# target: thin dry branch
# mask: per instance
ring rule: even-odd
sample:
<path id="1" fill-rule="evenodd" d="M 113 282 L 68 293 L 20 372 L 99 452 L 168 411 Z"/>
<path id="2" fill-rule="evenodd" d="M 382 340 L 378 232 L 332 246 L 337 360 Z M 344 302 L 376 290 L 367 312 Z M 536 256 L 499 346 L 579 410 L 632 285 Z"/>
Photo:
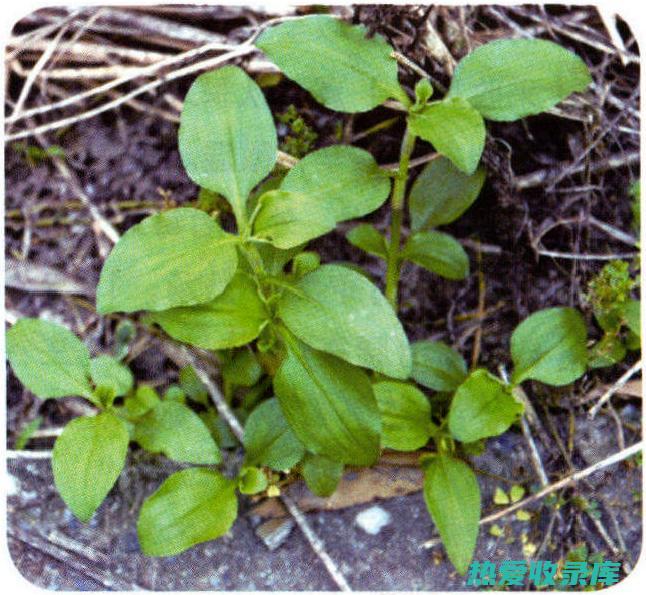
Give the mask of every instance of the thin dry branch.
<path id="1" fill-rule="evenodd" d="M 590 408 L 588 415 L 589 419 L 594 419 L 598 412 L 605 403 L 619 390 L 638 372 L 641 370 L 642 364 L 642 360 L 640 359 L 615 382 L 599 399 L 595 405 Z"/>

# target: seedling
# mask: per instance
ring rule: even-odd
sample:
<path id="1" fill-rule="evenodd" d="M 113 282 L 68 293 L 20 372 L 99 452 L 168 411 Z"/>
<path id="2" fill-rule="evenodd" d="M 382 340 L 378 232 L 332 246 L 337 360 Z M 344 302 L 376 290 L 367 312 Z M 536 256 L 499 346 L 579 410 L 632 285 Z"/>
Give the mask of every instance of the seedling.
<path id="1" fill-rule="evenodd" d="M 85 347 L 67 332 L 42 321 L 22 320 L 8 332 L 8 356 L 22 383 L 43 398 L 79 395 L 91 400 L 102 412 L 98 416 L 73 421 L 55 445 L 54 468 L 58 489 L 79 519 L 88 520 L 123 467 L 129 440 L 168 457 L 203 465 L 172 474 L 144 504 L 137 523 L 141 548 L 148 555 L 171 555 L 227 532 L 237 515 L 236 487 L 243 493 L 276 494 L 275 473 L 298 472 L 319 496 L 333 493 L 346 465 L 368 466 L 377 462 L 383 448 L 411 451 L 434 445 L 424 458 L 426 503 L 456 569 L 464 574 L 475 548 L 480 516 L 480 493 L 477 479 L 463 455 L 482 450 L 485 439 L 505 432 L 523 413 L 513 388 L 530 379 L 558 386 L 573 382 L 587 370 L 586 330 L 581 314 L 567 307 L 536 312 L 515 330 L 510 344 L 514 370 L 509 384 L 483 369 L 468 371 L 462 356 L 443 343 L 424 341 L 410 345 L 396 313 L 401 261 L 408 260 L 452 280 L 468 276 L 469 260 L 458 241 L 435 228 L 454 222 L 476 200 L 486 177 L 479 164 L 486 133 L 484 120 L 511 121 L 544 111 L 591 82 L 587 67 L 577 56 L 550 42 L 539 40 L 498 40 L 476 49 L 459 63 L 447 95 L 436 100 L 428 79 L 419 80 L 412 95 L 400 83 L 392 48 L 378 34 L 368 39 L 365 30 L 328 16 L 310 16 L 268 28 L 257 40 L 257 47 L 328 109 L 350 113 L 367 111 L 389 100 L 397 101 L 406 118 L 398 170 L 394 174 L 381 168 L 368 151 L 343 144 L 309 152 L 283 178 L 274 176 L 278 143 L 274 120 L 259 86 L 240 68 L 227 66 L 197 77 L 186 96 L 179 131 L 179 149 L 186 172 L 201 189 L 201 209 L 181 207 L 150 216 L 124 233 L 105 263 L 96 294 L 99 313 L 146 311 L 145 322 L 158 325 L 175 340 L 219 353 L 222 363 L 223 393 L 245 424 L 243 466 L 234 482 L 215 469 L 221 454 L 199 417 L 182 402 L 182 394 L 195 399 L 189 389 L 168 391 L 163 399 L 146 387 L 131 388 L 132 378 L 122 364 L 108 359 L 96 370 Z M 353 244 L 387 261 L 385 297 L 363 274 L 344 264 L 321 264 L 317 253 L 302 251 L 307 242 L 333 230 L 338 223 L 367 215 L 382 206 L 390 195 L 391 221 L 389 238 L 366 224 L 353 228 L 348 237 Z M 430 142 L 437 152 L 407 192 L 411 157 L 417 142 Z M 221 449 L 236 445 L 213 411 L 201 418 L 216 429 Z M 222 196 L 235 221 L 235 233 L 225 232 L 219 221 L 224 211 L 215 195 Z M 449 413 L 435 408 L 422 388 L 446 395 Z M 402 224 L 408 208 L 412 234 L 402 242 Z M 114 398 L 125 394 L 124 405 L 115 405 Z"/>
<path id="2" fill-rule="evenodd" d="M 617 260 L 605 265 L 599 274 L 590 281 L 586 301 L 591 305 L 596 321 L 604 333 L 602 338 L 591 347 L 589 366 L 593 368 L 611 366 L 624 360 L 628 350 L 640 350 L 640 300 L 630 297 L 638 281 L 630 276 L 629 263 Z"/>

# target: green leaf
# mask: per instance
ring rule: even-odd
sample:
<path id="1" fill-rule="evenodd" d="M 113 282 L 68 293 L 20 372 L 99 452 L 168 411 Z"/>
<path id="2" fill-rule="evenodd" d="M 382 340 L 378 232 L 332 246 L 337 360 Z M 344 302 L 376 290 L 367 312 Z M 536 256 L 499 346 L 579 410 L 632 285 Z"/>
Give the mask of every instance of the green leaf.
<path id="1" fill-rule="evenodd" d="M 320 267 L 321 262 L 319 253 L 312 251 L 306 251 L 297 255 L 292 262 L 292 272 L 296 278 L 300 278 Z"/>
<path id="2" fill-rule="evenodd" d="M 147 451 L 154 453 L 162 453 L 172 460 L 197 464 L 217 464 L 221 462 L 221 457 L 218 448 L 206 426 L 195 412 L 178 402 L 165 400 L 158 404 L 136 422 L 134 440 Z"/>
<path id="3" fill-rule="evenodd" d="M 190 399 L 202 405 L 208 406 L 209 402 L 209 396 L 206 388 L 198 376 L 192 365 L 186 365 L 179 372 L 178 379 L 181 388 Z"/>
<path id="4" fill-rule="evenodd" d="M 512 503 L 515 503 L 519 501 L 524 497 L 525 493 L 525 488 L 520 485 L 513 485 L 510 490 L 510 498 Z"/>
<path id="5" fill-rule="evenodd" d="M 285 265 L 297 255 L 301 250 L 301 246 L 285 250 L 280 250 L 271 244 L 263 242 L 256 244 L 255 248 L 260 255 L 267 273 L 273 276 L 279 276 L 284 270 Z"/>
<path id="6" fill-rule="evenodd" d="M 114 343 L 113 352 L 116 359 L 120 361 L 126 358 L 130 350 L 131 345 L 136 336 L 136 327 L 132 320 L 126 319 L 122 319 L 116 326 L 114 334 Z"/>
<path id="7" fill-rule="evenodd" d="M 285 324 L 298 338 L 314 348 L 331 353 L 354 364 L 372 369 L 394 378 L 406 379 L 409 375 L 411 368 L 410 350 L 407 338 L 401 325 L 391 307 L 377 288 L 364 277 L 342 266 L 325 265 L 304 277 L 294 285 L 294 289 L 285 291 L 279 303 L 278 312 Z"/>
<path id="8" fill-rule="evenodd" d="M 364 223 L 356 226 L 346 234 L 346 238 L 351 244 L 368 253 L 379 257 L 385 260 L 387 257 L 387 245 L 384 237 L 373 225 Z"/>
<path id="9" fill-rule="evenodd" d="M 297 163 L 289 172 L 281 184 L 281 190 L 303 194 L 315 200 L 339 222 L 360 217 L 372 212 L 381 206 L 389 196 L 391 184 L 389 177 L 378 165 L 370 153 L 357 147 L 337 145 L 312 152 Z"/>
<path id="10" fill-rule="evenodd" d="M 136 418 L 145 414 L 158 404 L 160 400 L 159 396 L 153 388 L 144 384 L 139 384 L 134 394 L 127 397 L 124 402 L 124 408 L 127 414 L 131 418 Z"/>
<path id="11" fill-rule="evenodd" d="M 380 415 L 370 382 L 365 372 L 335 357 L 311 349 L 285 332 L 288 348 L 286 357 L 274 377 L 273 384 L 283 414 L 296 435 L 309 451 L 345 463 L 359 465 L 370 465 L 378 459 L 381 426 Z"/>
<path id="12" fill-rule="evenodd" d="M 194 306 L 176 308 L 151 314 L 151 320 L 159 325 L 174 339 L 206 349 L 219 349 L 235 347 L 248 343 L 257 337 L 268 320 L 268 316 L 263 303 L 259 298 L 256 283 L 248 276 L 241 272 L 236 274 L 223 293 L 210 302 Z"/>
<path id="13" fill-rule="evenodd" d="M 475 172 L 484 148 L 486 130 L 482 116 L 466 101 L 458 97 L 442 100 L 444 101 L 430 103 L 418 112 L 409 113 L 409 126 L 414 134 L 432 144 L 437 151 L 451 160 L 457 168 L 469 175 Z"/>
<path id="14" fill-rule="evenodd" d="M 238 480 L 238 489 L 242 494 L 251 495 L 257 494 L 264 491 L 267 488 L 268 482 L 266 475 L 262 470 L 255 467 L 246 467 L 241 470 Z"/>
<path id="15" fill-rule="evenodd" d="M 511 338 L 511 355 L 515 366 L 512 378 L 513 384 L 518 384 L 528 379 L 534 379 L 553 386 L 560 386 L 570 384 L 585 373 L 587 364 L 587 351 L 586 347 L 587 335 L 585 323 L 580 313 L 572 308 L 559 307 L 541 310 L 533 314 L 516 327 Z"/>
<path id="16" fill-rule="evenodd" d="M 381 413 L 382 425 L 382 446 L 401 451 L 414 451 L 424 446 L 430 438 L 430 424 L 431 406 L 426 396 L 420 391 L 414 387 L 401 382 L 383 381 L 373 385 L 374 393 Z"/>
<path id="17" fill-rule="evenodd" d="M 235 493 L 236 483 L 226 478 L 218 472 L 203 468 L 191 468 L 172 474 L 144 503 L 141 509 L 137 525 L 139 540 L 143 554 L 150 556 L 170 556 L 175 555 L 197 544 L 217 538 L 228 532 L 236 518 L 238 505 Z"/>
<path id="18" fill-rule="evenodd" d="M 90 361 L 90 368 L 92 380 L 97 387 L 107 387 L 113 391 L 115 397 L 122 396 L 129 392 L 132 389 L 134 382 L 133 374 L 128 367 L 122 364 L 116 359 L 107 355 L 100 355 Z"/>
<path id="19" fill-rule="evenodd" d="M 6 345 L 7 357 L 16 376 L 31 392 L 42 399 L 69 396 L 83 396 L 89 398 L 93 390 L 89 381 L 90 369 L 90 355 L 85 345 L 71 332 L 58 324 L 34 318 L 24 318 L 17 321 L 6 333 Z"/>
<path id="20" fill-rule="evenodd" d="M 484 369 L 480 369 L 472 372 L 456 391 L 451 403 L 448 419 L 449 430 L 455 439 L 467 443 L 504 433 L 516 420 L 523 410 L 523 406 L 511 395 L 511 389 Z"/>
<path id="21" fill-rule="evenodd" d="M 502 506 L 510 504 L 510 498 L 508 494 L 500 487 L 496 487 L 495 490 L 493 500 L 494 504 L 500 505 Z"/>
<path id="22" fill-rule="evenodd" d="M 592 369 L 611 366 L 620 362 L 626 357 L 626 348 L 619 338 L 613 333 L 606 333 L 601 340 L 592 346 L 589 350 L 589 354 L 588 367 Z"/>
<path id="23" fill-rule="evenodd" d="M 641 304 L 640 300 L 631 299 L 624 305 L 623 314 L 626 324 L 633 333 L 639 337 L 641 336 Z"/>
<path id="24" fill-rule="evenodd" d="M 454 391 L 467 378 L 467 365 L 461 355 L 443 342 L 426 340 L 413 343 L 411 347 L 413 362 L 412 376 L 417 383 L 423 386 L 437 391 L 448 392 Z"/>
<path id="25" fill-rule="evenodd" d="M 178 306 L 185 306 L 207 302 L 221 293 L 234 275 L 237 265 L 237 255 L 234 245 L 234 238 L 223 231 L 215 221 L 203 212 L 192 208 L 179 208 L 151 216 L 129 229 L 117 243 L 103 266 L 97 291 L 97 310 L 102 314 L 119 311 L 130 312 L 141 310 L 159 311 Z"/>
<path id="26" fill-rule="evenodd" d="M 503 39 L 488 43 L 478 48 L 461 60 L 454 73 L 448 97 L 460 97 L 466 100 L 487 119 L 499 121 L 511 121 L 548 110 L 575 91 L 584 91 L 591 82 L 591 76 L 585 63 L 575 54 L 550 41 L 535 39 Z"/>
<path id="27" fill-rule="evenodd" d="M 398 82 L 396 61 L 391 55 L 393 48 L 378 34 L 368 40 L 364 26 L 353 26 L 328 15 L 316 15 L 286 22 L 265 31 L 255 43 L 286 75 L 310 92 L 320 103 L 333 110 L 345 112 L 363 112 L 373 108 L 390 98 L 398 99 L 408 106 L 410 101 Z"/>
<path id="28" fill-rule="evenodd" d="M 457 240 L 448 234 L 436 231 L 424 231 L 416 233 L 409 237 L 401 256 L 434 273 L 451 280 L 460 280 L 466 278 L 469 274 L 469 259 L 464 249 Z"/>
<path id="29" fill-rule="evenodd" d="M 256 406 L 245 423 L 244 435 L 245 463 L 251 465 L 261 465 L 269 467 L 277 471 L 282 471 L 292 468 L 303 458 L 305 451 L 303 444 L 299 441 L 287 422 L 276 398 L 272 398 Z"/>
<path id="30" fill-rule="evenodd" d="M 102 413 L 94 417 L 83 417 L 75 419 L 68 424 L 55 443 L 52 456 L 52 466 L 55 484 L 63 500 L 79 520 L 87 522 L 105 498 L 117 479 L 125 463 L 129 439 L 129 433 L 125 423 L 111 413 Z"/>
<path id="31" fill-rule="evenodd" d="M 303 461 L 302 468 L 302 475 L 308 487 L 312 493 L 320 497 L 328 497 L 334 493 L 343 474 L 344 467 L 343 463 L 319 456 L 308 453 Z"/>
<path id="32" fill-rule="evenodd" d="M 171 384 L 164 393 L 163 398 L 165 401 L 169 401 L 176 402 L 182 404 L 182 405 L 186 403 L 186 395 L 183 389 L 179 385 L 175 384 Z"/>
<path id="33" fill-rule="evenodd" d="M 329 210 L 318 198 L 304 194 L 282 190 L 275 190 L 266 193 L 259 199 L 261 206 L 254 223 L 254 235 L 259 238 L 269 239 L 278 249 L 287 249 L 292 248 L 325 234 L 334 229 L 336 222 Z"/>
<path id="34" fill-rule="evenodd" d="M 262 376 L 263 370 L 254 352 L 249 348 L 244 348 L 222 367 L 222 373 L 223 379 L 232 386 L 250 387 L 256 384 Z"/>
<path id="35" fill-rule="evenodd" d="M 25 424 L 23 426 L 19 434 L 16 438 L 14 446 L 14 450 L 24 450 L 26 446 L 31 439 L 34 433 L 39 429 L 43 421 L 43 416 L 38 416 Z"/>
<path id="36" fill-rule="evenodd" d="M 239 224 L 246 219 L 245 207 L 249 192 L 273 169 L 277 156 L 277 137 L 273 119 L 262 92 L 253 80 L 240 67 L 226 66 L 199 76 L 191 86 L 185 99 L 178 133 L 179 149 L 183 164 L 190 178 L 198 185 L 225 196 L 231 205 Z"/>
<path id="37" fill-rule="evenodd" d="M 448 456 L 440 455 L 432 459 L 425 470 L 424 495 L 428 510 L 439 532 L 450 560 L 460 574 L 465 575 L 475 549 L 481 510 L 480 491 L 475 475 L 468 465 L 462 461 Z"/>
<path id="38" fill-rule="evenodd" d="M 416 84 L 414 89 L 416 101 L 414 107 L 417 108 L 426 104 L 433 94 L 433 88 L 430 82 L 427 78 L 421 78 Z"/>
<path id="39" fill-rule="evenodd" d="M 439 157 L 428 163 L 411 188 L 409 199 L 409 209 L 413 231 L 445 225 L 458 219 L 475 201 L 484 183 L 486 175 L 484 169 L 478 169 L 471 175 L 467 175 L 454 166 L 450 160 L 443 157 Z"/>

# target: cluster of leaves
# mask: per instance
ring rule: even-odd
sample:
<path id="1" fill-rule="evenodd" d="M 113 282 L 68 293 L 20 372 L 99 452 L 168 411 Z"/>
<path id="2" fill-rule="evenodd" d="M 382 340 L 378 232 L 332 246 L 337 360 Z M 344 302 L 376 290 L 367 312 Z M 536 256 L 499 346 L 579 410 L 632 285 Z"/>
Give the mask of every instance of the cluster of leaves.
<path id="1" fill-rule="evenodd" d="M 628 350 L 640 350 L 640 300 L 632 298 L 632 293 L 639 280 L 631 276 L 629 263 L 617 260 L 606 264 L 603 268 L 589 283 L 586 298 L 592 309 L 596 320 L 603 333 L 602 338 L 591 347 L 589 367 L 596 368 L 610 366 L 624 360 Z"/>
<path id="2" fill-rule="evenodd" d="M 460 62 L 446 98 L 431 101 L 433 90 L 426 78 L 416 84 L 414 102 L 400 83 L 392 49 L 379 35 L 367 39 L 365 30 L 325 15 L 287 21 L 264 32 L 256 43 L 283 71 L 329 109 L 344 112 L 364 112 L 394 98 L 407 113 L 399 170 L 393 174 L 379 167 L 369 152 L 342 144 L 311 151 L 284 176 L 276 176 L 277 134 L 271 112 L 258 85 L 239 68 L 229 66 L 198 76 L 187 94 L 179 128 L 179 150 L 187 173 L 201 189 L 202 208 L 177 208 L 148 217 L 125 233 L 105 262 L 96 294 L 99 313 L 146 311 L 145 323 L 158 325 L 174 340 L 217 352 L 222 360 L 223 394 L 244 422 L 244 464 L 233 481 L 216 469 L 221 453 L 205 425 L 215 428 L 220 448 L 237 446 L 212 410 L 200 417 L 169 390 L 163 399 L 145 385 L 135 388 L 127 367 L 105 355 L 92 360 L 82 344 L 59 327 L 33 320 L 21 320 L 8 333 L 8 356 L 19 378 L 39 397 L 79 395 L 91 400 L 102 413 L 71 422 L 55 445 L 54 472 L 60 494 L 79 518 L 88 520 L 122 468 L 129 439 L 149 450 L 200 466 L 174 473 L 144 502 L 137 525 L 142 549 L 148 555 L 171 555 L 227 532 L 237 515 L 236 489 L 242 493 L 260 493 L 280 475 L 295 469 L 317 495 L 333 493 L 346 465 L 367 466 L 377 462 L 383 448 L 412 451 L 435 445 L 422 459 L 427 506 L 457 570 L 464 573 L 475 547 L 480 515 L 480 493 L 476 478 L 465 457 L 482 449 L 484 439 L 505 432 L 523 413 L 514 391 L 523 381 L 534 380 L 557 386 L 576 381 L 587 369 L 586 328 L 580 313 L 570 308 L 553 308 L 535 313 L 517 327 L 510 342 L 514 371 L 509 383 L 480 368 L 469 372 L 461 355 L 441 342 L 423 341 L 410 345 L 396 313 L 399 264 L 406 259 L 451 280 L 468 276 L 469 259 L 457 240 L 435 228 L 456 220 L 476 200 L 486 176 L 478 166 L 485 139 L 484 119 L 509 121 L 540 112 L 589 84 L 590 75 L 580 58 L 550 42 L 537 40 L 501 40 L 481 46 Z M 386 296 L 363 273 L 344 263 L 322 265 L 318 253 L 304 250 L 306 243 L 333 230 L 339 222 L 359 218 L 379 208 L 391 194 L 392 220 L 390 238 L 364 223 L 349 231 L 348 241 L 387 262 Z M 440 156 L 425 167 L 407 194 L 408 164 L 417 139 L 431 143 Z M 216 194 L 224 198 L 237 226 L 234 234 L 220 226 Z M 412 233 L 402 248 L 399 241 L 407 197 Z M 183 391 L 200 406 L 205 395 L 195 389 Z"/>
<path id="3" fill-rule="evenodd" d="M 293 156 L 297 158 L 302 158 L 312 150 L 318 138 L 318 134 L 307 124 L 294 105 L 290 104 L 285 112 L 276 116 L 277 120 L 288 128 L 289 132 L 285 137 L 281 145 L 281 149 Z"/>

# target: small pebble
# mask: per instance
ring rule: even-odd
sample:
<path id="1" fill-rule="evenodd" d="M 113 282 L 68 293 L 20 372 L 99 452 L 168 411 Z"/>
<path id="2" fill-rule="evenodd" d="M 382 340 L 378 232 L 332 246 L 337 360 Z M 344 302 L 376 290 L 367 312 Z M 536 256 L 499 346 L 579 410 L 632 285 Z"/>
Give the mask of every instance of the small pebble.
<path id="1" fill-rule="evenodd" d="M 20 483 L 18 479 L 14 476 L 8 472 L 7 477 L 8 478 L 7 485 L 7 496 L 15 496 L 19 494 L 20 490 Z"/>
<path id="2" fill-rule="evenodd" d="M 377 535 L 384 526 L 388 525 L 391 521 L 391 516 L 386 510 L 379 506 L 373 506 L 364 510 L 357 515 L 354 522 L 363 530 L 370 535 Z"/>

